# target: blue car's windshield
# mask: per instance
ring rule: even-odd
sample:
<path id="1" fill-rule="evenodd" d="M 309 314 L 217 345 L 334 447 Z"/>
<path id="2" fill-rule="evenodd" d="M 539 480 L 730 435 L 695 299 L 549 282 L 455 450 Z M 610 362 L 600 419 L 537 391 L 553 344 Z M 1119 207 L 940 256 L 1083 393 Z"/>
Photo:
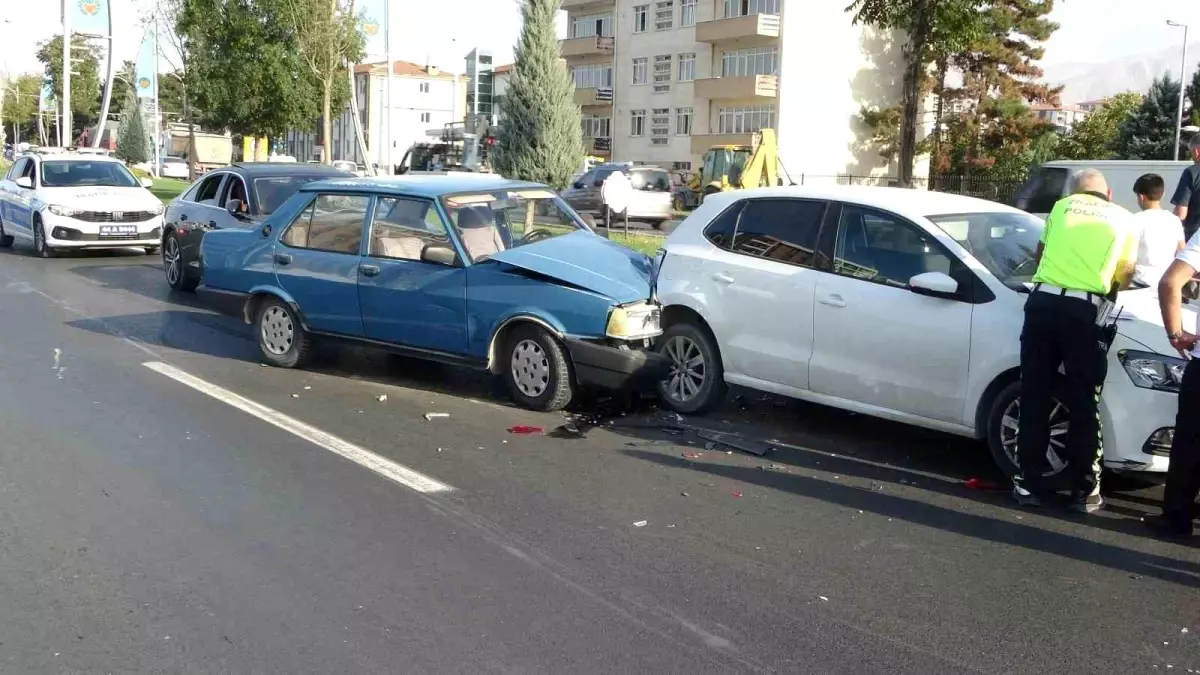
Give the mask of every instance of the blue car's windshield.
<path id="1" fill-rule="evenodd" d="M 547 188 L 525 189 L 450 195 L 442 198 L 442 204 L 473 263 L 507 249 L 559 236 L 588 228 L 574 211 Z"/>

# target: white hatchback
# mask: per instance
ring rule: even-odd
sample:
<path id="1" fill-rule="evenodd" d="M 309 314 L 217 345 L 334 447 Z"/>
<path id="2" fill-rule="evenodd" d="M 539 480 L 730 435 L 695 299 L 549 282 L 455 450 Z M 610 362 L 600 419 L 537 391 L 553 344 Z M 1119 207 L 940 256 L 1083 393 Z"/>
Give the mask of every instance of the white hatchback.
<path id="1" fill-rule="evenodd" d="M 657 345 L 673 362 L 671 377 L 659 386 L 665 402 L 680 413 L 700 413 L 722 402 L 728 383 L 986 440 L 998 465 L 1007 473 L 1015 470 L 1017 420 L 1019 413 L 1019 357 L 1023 310 L 1043 222 L 1021 211 L 995 203 L 957 195 L 891 188 L 831 186 L 766 188 L 712 195 L 668 237 L 657 282 L 665 332 Z M 1164 336 L 1154 288 L 1121 292 L 1119 331 L 1112 348 L 1102 402 L 1104 464 L 1113 471 L 1166 472 L 1183 364 Z M 1049 456 L 1054 474 L 1065 466 L 1058 454 L 1067 429 L 1066 409 L 1055 405 Z M 1195 312 L 1185 306 L 1186 322 L 1194 321 Z"/>

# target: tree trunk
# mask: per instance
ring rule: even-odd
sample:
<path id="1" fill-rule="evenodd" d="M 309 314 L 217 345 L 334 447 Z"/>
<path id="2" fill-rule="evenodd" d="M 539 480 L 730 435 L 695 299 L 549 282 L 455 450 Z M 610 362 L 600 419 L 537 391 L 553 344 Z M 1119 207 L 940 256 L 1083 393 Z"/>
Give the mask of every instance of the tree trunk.
<path id="1" fill-rule="evenodd" d="M 944 112 L 944 103 L 943 99 L 945 91 L 948 68 L 948 56 L 944 54 L 937 59 L 937 75 L 936 92 L 937 100 L 934 118 L 934 127 L 933 132 L 934 138 L 933 145 L 934 149 L 930 164 L 929 175 L 929 187 L 932 188 L 937 169 L 937 163 L 941 156 L 942 123 Z"/>
<path id="2" fill-rule="evenodd" d="M 332 77 L 332 72 L 324 79 L 323 86 L 323 96 L 322 107 L 323 114 L 322 123 L 322 140 L 323 154 L 322 163 L 327 165 L 331 164 L 331 151 L 332 147 L 331 140 L 332 131 L 331 108 L 331 101 L 333 84 Z"/>
<path id="3" fill-rule="evenodd" d="M 182 110 L 184 119 L 188 127 L 188 169 L 189 183 L 195 181 L 198 176 L 196 157 L 196 151 L 195 132 L 187 86 L 184 83 L 182 94 Z"/>
<path id="4" fill-rule="evenodd" d="M 904 187 L 912 187 L 916 147 L 917 126 L 919 119 L 920 96 L 919 92 L 931 22 L 931 12 L 928 0 L 914 0 L 913 20 L 904 52 L 906 61 L 902 85 L 902 114 L 898 152 L 899 156 L 898 176 L 900 185 Z"/>

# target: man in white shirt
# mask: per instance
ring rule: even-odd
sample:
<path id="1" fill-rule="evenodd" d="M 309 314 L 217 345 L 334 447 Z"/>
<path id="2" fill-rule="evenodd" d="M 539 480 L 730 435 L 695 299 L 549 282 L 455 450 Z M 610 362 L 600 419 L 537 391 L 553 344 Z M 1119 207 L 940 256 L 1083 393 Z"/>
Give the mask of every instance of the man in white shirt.
<path id="1" fill-rule="evenodd" d="M 1175 214 L 1161 208 L 1161 201 L 1165 192 L 1165 183 L 1162 177 L 1156 174 L 1147 174 L 1140 177 L 1133 186 L 1141 212 L 1133 216 L 1133 222 L 1140 232 L 1136 271 L 1133 280 L 1151 287 L 1156 287 L 1178 252 L 1182 251 L 1185 246 L 1183 224 Z"/>
<path id="2" fill-rule="evenodd" d="M 1165 327 L 1171 344 L 1187 360 L 1178 395 L 1178 409 L 1173 438 L 1161 516 L 1145 518 L 1146 523 L 1161 534 L 1173 537 L 1189 538 L 1194 532 L 1193 521 L 1200 513 L 1196 500 L 1200 490 L 1200 345 L 1196 334 L 1197 326 L 1189 326 L 1186 331 L 1182 324 L 1182 289 L 1200 269 L 1200 231 L 1191 238 L 1169 267 L 1158 285 L 1160 306 Z"/>

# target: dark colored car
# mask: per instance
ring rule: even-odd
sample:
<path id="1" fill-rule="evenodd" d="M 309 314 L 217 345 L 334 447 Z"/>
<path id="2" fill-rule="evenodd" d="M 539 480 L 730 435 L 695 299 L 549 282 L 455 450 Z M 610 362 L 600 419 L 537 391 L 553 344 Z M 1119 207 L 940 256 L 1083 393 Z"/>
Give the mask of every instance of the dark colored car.
<path id="1" fill-rule="evenodd" d="M 164 219 L 162 246 L 163 265 L 168 284 L 175 290 L 192 291 L 199 284 L 201 275 L 199 260 L 200 245 L 205 233 L 214 230 L 233 228 L 252 228 L 276 210 L 303 186 L 314 181 L 354 175 L 328 166 L 292 163 L 264 163 L 242 163 L 206 173 L 168 206 Z"/>

